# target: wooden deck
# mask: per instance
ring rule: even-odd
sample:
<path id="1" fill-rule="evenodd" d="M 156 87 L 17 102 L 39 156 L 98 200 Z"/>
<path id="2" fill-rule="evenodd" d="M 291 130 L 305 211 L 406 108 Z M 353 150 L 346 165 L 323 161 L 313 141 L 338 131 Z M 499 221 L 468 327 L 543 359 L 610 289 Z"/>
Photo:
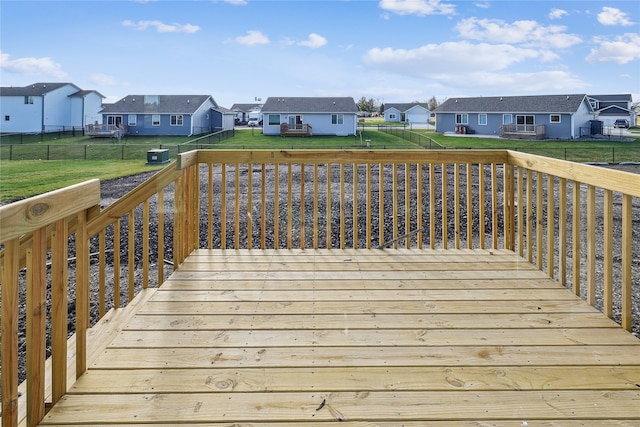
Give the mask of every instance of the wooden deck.
<path id="1" fill-rule="evenodd" d="M 124 327 L 89 365 L 89 369 L 45 417 L 41 425 L 178 424 L 235 426 L 414 426 L 640 426 L 640 341 L 512 252 L 496 250 L 332 250 L 196 250 L 160 289 L 147 291 Z"/>

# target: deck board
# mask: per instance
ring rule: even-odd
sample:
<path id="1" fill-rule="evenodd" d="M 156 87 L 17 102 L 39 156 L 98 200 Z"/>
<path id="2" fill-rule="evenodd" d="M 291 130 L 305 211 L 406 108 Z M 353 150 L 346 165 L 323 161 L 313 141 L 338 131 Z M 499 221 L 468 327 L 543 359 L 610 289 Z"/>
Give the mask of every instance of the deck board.
<path id="1" fill-rule="evenodd" d="M 139 307 L 63 399 L 45 417 L 41 425 L 174 424 L 269 427 L 336 426 L 427 426 L 462 427 L 482 425 L 521 426 L 640 425 L 640 341 L 513 253 L 500 250 L 349 250 L 195 251 L 173 275 Z"/>

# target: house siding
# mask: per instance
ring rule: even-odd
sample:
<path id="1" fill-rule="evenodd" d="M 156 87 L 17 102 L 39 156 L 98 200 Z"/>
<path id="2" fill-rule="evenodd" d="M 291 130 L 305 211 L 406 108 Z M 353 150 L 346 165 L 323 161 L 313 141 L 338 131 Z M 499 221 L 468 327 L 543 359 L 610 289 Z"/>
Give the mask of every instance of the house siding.
<path id="1" fill-rule="evenodd" d="M 71 116 L 71 101 L 69 96 L 78 91 L 77 87 L 70 85 L 66 85 L 43 95 L 44 108 L 43 109 L 44 115 L 43 120 L 44 132 L 60 130 L 64 127 L 71 126 L 72 121 Z"/>
<path id="2" fill-rule="evenodd" d="M 33 104 L 24 104 L 24 96 L 2 96 L 0 99 L 0 110 L 2 113 L 0 125 L 0 131 L 4 133 L 13 133 L 17 132 L 32 133 L 37 133 L 42 132 L 42 124 L 43 96 L 33 96 Z M 5 120 L 6 116 L 9 116 L 9 121 Z"/>
<path id="3" fill-rule="evenodd" d="M 346 136 L 355 134 L 357 126 L 357 115 L 350 113 L 339 113 L 327 114 L 308 113 L 303 115 L 303 123 L 312 125 L 312 135 L 325 135 Z M 268 120 L 269 114 L 280 114 L 280 123 L 288 123 L 289 117 L 297 114 L 290 113 L 284 114 L 263 112 L 263 133 L 266 135 L 280 135 L 280 125 L 269 125 Z M 340 114 L 344 116 L 343 125 L 332 124 L 332 114 Z"/>

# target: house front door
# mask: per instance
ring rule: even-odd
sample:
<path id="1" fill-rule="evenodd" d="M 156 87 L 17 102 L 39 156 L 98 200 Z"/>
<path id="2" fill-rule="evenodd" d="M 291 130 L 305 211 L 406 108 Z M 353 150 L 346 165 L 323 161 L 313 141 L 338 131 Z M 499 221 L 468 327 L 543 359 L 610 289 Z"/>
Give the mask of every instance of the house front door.
<path id="1" fill-rule="evenodd" d="M 531 115 L 516 115 L 516 132 L 535 132 L 535 116 Z"/>

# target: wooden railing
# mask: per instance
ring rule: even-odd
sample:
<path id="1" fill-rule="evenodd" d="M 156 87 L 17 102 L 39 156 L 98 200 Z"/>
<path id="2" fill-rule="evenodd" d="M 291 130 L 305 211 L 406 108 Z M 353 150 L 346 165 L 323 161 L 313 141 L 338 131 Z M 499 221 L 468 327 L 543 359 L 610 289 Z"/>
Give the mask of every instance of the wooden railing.
<path id="1" fill-rule="evenodd" d="M 503 249 L 515 251 L 630 330 L 633 326 L 632 271 L 640 250 L 640 240 L 633 229 L 633 211 L 637 216 L 640 180 L 638 175 L 508 151 L 318 151 L 248 151 L 202 150 L 179 154 L 178 160 L 101 212 L 97 180 L 0 207 L 2 255 L 2 425 L 16 425 L 21 419 L 34 426 L 43 416 L 48 405 L 57 402 L 76 378 L 80 376 L 127 312 L 127 307 L 138 304 L 197 248 L 249 249 L 286 248 L 438 248 Z M 26 339 L 26 360 L 19 359 L 19 336 Z M 51 337 L 50 357 L 46 359 L 45 336 Z M 45 299 L 45 290 L 51 289 L 51 298 Z M 46 318 L 48 304 L 52 315 Z"/>

